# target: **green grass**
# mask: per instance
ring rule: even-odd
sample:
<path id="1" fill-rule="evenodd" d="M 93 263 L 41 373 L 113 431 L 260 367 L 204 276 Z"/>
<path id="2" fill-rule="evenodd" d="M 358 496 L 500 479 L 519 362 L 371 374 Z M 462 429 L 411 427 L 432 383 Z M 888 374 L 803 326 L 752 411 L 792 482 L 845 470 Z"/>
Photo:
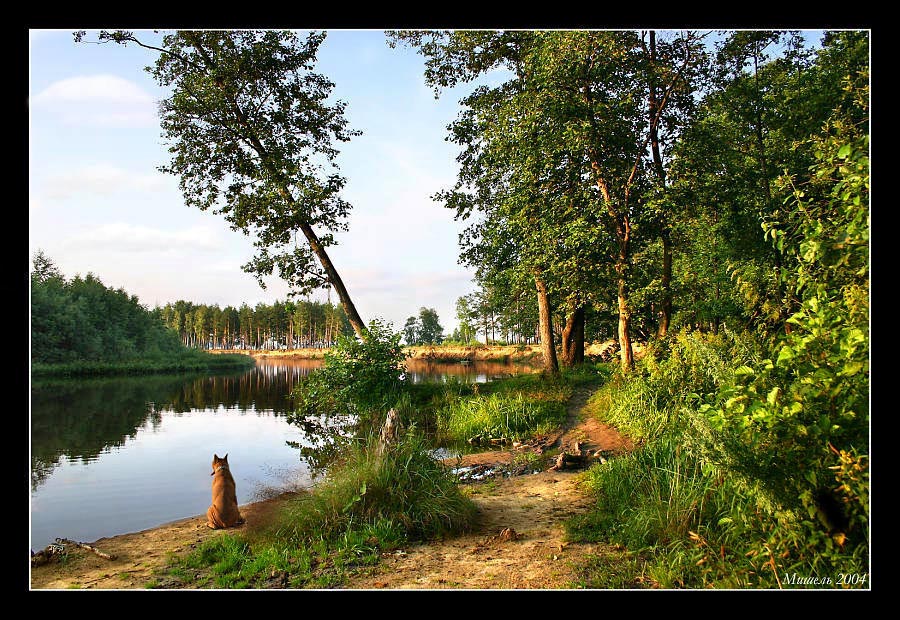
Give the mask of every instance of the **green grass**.
<path id="1" fill-rule="evenodd" d="M 442 391 L 433 394 L 430 405 L 437 444 L 457 446 L 470 442 L 483 446 L 491 444 L 491 438 L 506 443 L 525 439 L 554 430 L 565 422 L 567 414 L 567 404 L 575 386 L 602 381 L 600 371 L 590 368 L 552 378 L 538 374 L 517 376 L 469 386 L 445 385 Z"/>

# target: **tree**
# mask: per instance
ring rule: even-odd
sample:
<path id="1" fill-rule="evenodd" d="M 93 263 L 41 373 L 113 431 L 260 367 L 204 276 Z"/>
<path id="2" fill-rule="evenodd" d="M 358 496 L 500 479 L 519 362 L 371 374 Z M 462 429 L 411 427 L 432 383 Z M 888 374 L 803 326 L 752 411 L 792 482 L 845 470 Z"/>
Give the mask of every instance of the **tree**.
<path id="1" fill-rule="evenodd" d="M 456 313 L 456 317 L 459 322 L 459 326 L 456 332 L 462 342 L 469 344 L 475 335 L 476 331 L 472 323 L 475 317 L 474 311 L 470 305 L 470 300 L 469 296 L 462 296 L 457 299 L 455 307 Z"/>
<path id="2" fill-rule="evenodd" d="M 407 318 L 402 333 L 407 345 L 440 344 L 443 340 L 443 329 L 440 324 L 436 310 L 423 307 L 421 307 L 418 316 L 411 316 Z"/>
<path id="3" fill-rule="evenodd" d="M 666 190 L 668 202 L 679 211 L 671 229 L 680 251 L 673 260 L 682 299 L 679 322 L 714 329 L 724 321 L 737 328 L 750 324 L 766 334 L 794 328 L 787 320 L 800 303 L 784 273 L 793 271 L 788 264 L 787 248 L 803 239 L 786 239 L 778 246 L 767 241 L 760 224 L 766 220 L 780 220 L 786 212 L 783 202 L 773 189 L 782 172 L 803 178 L 815 162 L 813 149 L 807 148 L 808 140 L 819 133 L 829 114 L 840 105 L 852 109 L 839 85 L 846 75 L 857 81 L 868 61 L 868 35 L 864 32 L 825 33 L 822 48 L 814 53 L 803 48 L 796 32 L 744 31 L 729 34 L 718 45 L 711 72 L 715 78 L 699 103 L 697 113 L 675 146 Z"/>
<path id="4" fill-rule="evenodd" d="M 476 276 L 484 286 L 503 271 L 516 270 L 516 280 L 531 279 L 538 302 L 545 367 L 550 374 L 559 372 L 552 335 L 551 317 L 548 290 L 542 275 L 547 268 L 549 237 L 539 212 L 549 206 L 541 195 L 540 180 L 528 169 L 530 157 L 543 161 L 547 157 L 533 144 L 529 130 L 536 111 L 528 95 L 522 61 L 534 43 L 535 33 L 523 31 L 468 31 L 440 32 L 402 31 L 390 34 L 392 44 L 403 42 L 418 48 L 426 58 L 425 80 L 439 93 L 440 89 L 471 81 L 490 70 L 498 68 L 511 71 L 514 77 L 494 88 L 481 86 L 461 101 L 464 107 L 457 121 L 450 126 L 450 139 L 464 148 L 457 158 L 460 165 L 457 184 L 452 190 L 439 193 L 435 198 L 456 211 L 458 220 L 468 219 L 476 211 L 480 215 L 461 236 L 461 262 L 477 267 Z M 496 333 L 495 315 L 489 299 L 490 287 L 483 287 L 479 308 L 486 342 Z"/>
<path id="5" fill-rule="evenodd" d="M 159 170 L 177 176 L 186 203 L 202 210 L 213 208 L 235 229 L 255 238 L 256 256 L 242 267 L 265 288 L 264 279 L 276 269 L 295 294 L 307 293 L 316 288 L 333 287 L 355 332 L 363 338 L 366 328 L 325 248 L 334 244 L 333 231 L 345 230 L 350 205 L 338 196 L 346 180 L 336 173 L 334 140 L 344 142 L 361 132 L 348 130 L 342 102 L 328 103 L 334 83 L 312 70 L 325 33 L 310 33 L 303 42 L 290 31 L 177 31 L 163 36 L 159 46 L 140 41 L 131 31 L 100 31 L 99 42 L 133 43 L 159 53 L 155 65 L 147 68 L 161 86 L 171 88 L 171 95 L 160 103 L 161 125 L 173 159 Z M 74 33 L 76 42 L 83 40 L 84 31 Z M 297 244 L 298 231 L 307 243 Z"/>
<path id="6" fill-rule="evenodd" d="M 406 321 L 403 330 L 403 336 L 407 344 L 408 345 L 413 346 L 419 344 L 419 322 L 415 316 L 409 316 Z"/>
<path id="7" fill-rule="evenodd" d="M 480 216 L 461 237 L 463 260 L 481 269 L 480 280 L 489 281 L 507 269 L 521 281 L 527 273 L 537 293 L 541 339 L 547 371 L 558 371 L 552 325 L 554 306 L 568 305 L 564 345 L 565 361 L 576 364 L 583 341 L 583 306 L 590 297 L 607 293 L 611 277 L 617 298 L 622 368 L 630 369 L 634 363 L 631 343 L 633 256 L 651 237 L 640 225 L 653 182 L 648 173 L 651 150 L 657 164 L 657 176 L 664 163 L 664 140 L 675 136 L 673 101 L 690 102 L 691 92 L 685 77 L 695 62 L 696 37 L 688 32 L 658 46 L 655 35 L 630 31 L 591 31 L 413 32 L 392 33 L 393 40 L 413 44 L 426 58 L 426 79 L 436 90 L 470 80 L 498 67 L 509 70 L 513 77 L 497 87 L 481 86 L 461 101 L 465 107 L 451 129 L 451 140 L 463 146 L 456 188 L 438 195 L 463 220 L 476 211 Z"/>
<path id="8" fill-rule="evenodd" d="M 31 357 L 33 362 L 41 363 L 90 362 L 117 362 L 179 353 L 182 349 L 177 336 L 161 322 L 161 312 L 149 311 L 140 304 L 137 297 L 129 294 L 123 289 L 108 288 L 92 274 L 66 281 L 50 258 L 40 251 L 34 257 L 31 278 Z"/>
<path id="9" fill-rule="evenodd" d="M 40 248 L 34 255 L 32 263 L 31 277 L 32 281 L 45 282 L 51 279 L 62 280 L 63 278 L 61 273 L 57 267 L 53 262 Z"/>
<path id="10" fill-rule="evenodd" d="M 422 307 L 419 313 L 419 332 L 418 334 L 419 342 L 423 344 L 440 344 L 443 340 L 443 329 L 439 322 L 439 318 L 435 309 Z"/>

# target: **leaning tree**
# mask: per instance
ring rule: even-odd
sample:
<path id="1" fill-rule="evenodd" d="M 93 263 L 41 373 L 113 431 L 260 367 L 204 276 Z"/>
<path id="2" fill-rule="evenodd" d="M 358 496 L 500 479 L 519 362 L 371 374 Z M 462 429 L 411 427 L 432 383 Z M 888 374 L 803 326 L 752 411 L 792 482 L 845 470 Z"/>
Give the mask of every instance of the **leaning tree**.
<path id="1" fill-rule="evenodd" d="M 333 232 L 346 230 L 350 205 L 339 196 L 346 180 L 337 172 L 335 142 L 345 142 L 361 132 L 348 129 L 344 102 L 328 103 L 334 84 L 324 76 L 313 71 L 319 46 L 325 40 L 325 33 L 309 33 L 304 40 L 290 31 L 178 31 L 163 36 L 158 44 L 140 40 L 132 31 L 100 31 L 97 43 L 135 44 L 158 53 L 155 64 L 146 69 L 171 94 L 159 103 L 161 128 L 172 159 L 159 170 L 177 176 L 186 204 L 223 215 L 232 228 L 254 237 L 255 255 L 243 268 L 265 288 L 264 278 L 275 272 L 290 285 L 292 294 L 307 294 L 317 288 L 333 287 L 355 332 L 363 337 L 367 330 L 325 248 L 335 244 Z M 75 42 L 84 42 L 85 31 L 75 32 Z"/>

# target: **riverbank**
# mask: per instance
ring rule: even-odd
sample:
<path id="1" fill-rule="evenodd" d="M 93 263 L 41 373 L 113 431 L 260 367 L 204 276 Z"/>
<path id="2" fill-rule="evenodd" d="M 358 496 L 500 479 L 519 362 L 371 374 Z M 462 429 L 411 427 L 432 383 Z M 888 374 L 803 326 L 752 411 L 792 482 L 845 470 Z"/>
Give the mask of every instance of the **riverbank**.
<path id="1" fill-rule="evenodd" d="M 31 368 L 31 379 L 46 378 L 63 378 L 140 375 L 195 372 L 215 372 L 253 367 L 255 361 L 247 359 L 247 355 L 236 355 L 231 352 L 227 355 L 211 355 L 206 351 L 188 350 L 179 355 L 118 361 L 83 361 L 55 364 L 32 363 Z"/>

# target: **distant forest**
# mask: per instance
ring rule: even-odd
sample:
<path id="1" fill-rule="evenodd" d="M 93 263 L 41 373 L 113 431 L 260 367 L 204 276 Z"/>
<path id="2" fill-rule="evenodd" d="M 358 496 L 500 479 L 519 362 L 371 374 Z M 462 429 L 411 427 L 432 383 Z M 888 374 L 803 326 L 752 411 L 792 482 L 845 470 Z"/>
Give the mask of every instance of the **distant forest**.
<path id="1" fill-rule="evenodd" d="M 150 360 L 180 356 L 188 349 L 270 349 L 332 346 L 338 335 L 354 333 L 341 308 L 331 304 L 312 301 L 289 301 L 238 307 L 198 304 L 182 300 L 150 309 L 141 304 L 138 298 L 121 288 L 108 287 L 93 274 L 65 279 L 51 259 L 40 250 L 34 256 L 31 277 L 31 362 L 39 364 L 68 364 L 80 362 L 118 363 L 138 359 Z"/>
<path id="2" fill-rule="evenodd" d="M 238 307 L 201 304 L 180 300 L 152 310 L 152 314 L 160 319 L 162 323 L 176 334 L 185 346 L 206 349 L 282 349 L 331 347 L 340 334 L 352 335 L 353 331 L 341 306 L 315 301 L 276 301 L 270 305 L 259 303 L 254 308 L 245 303 Z"/>

